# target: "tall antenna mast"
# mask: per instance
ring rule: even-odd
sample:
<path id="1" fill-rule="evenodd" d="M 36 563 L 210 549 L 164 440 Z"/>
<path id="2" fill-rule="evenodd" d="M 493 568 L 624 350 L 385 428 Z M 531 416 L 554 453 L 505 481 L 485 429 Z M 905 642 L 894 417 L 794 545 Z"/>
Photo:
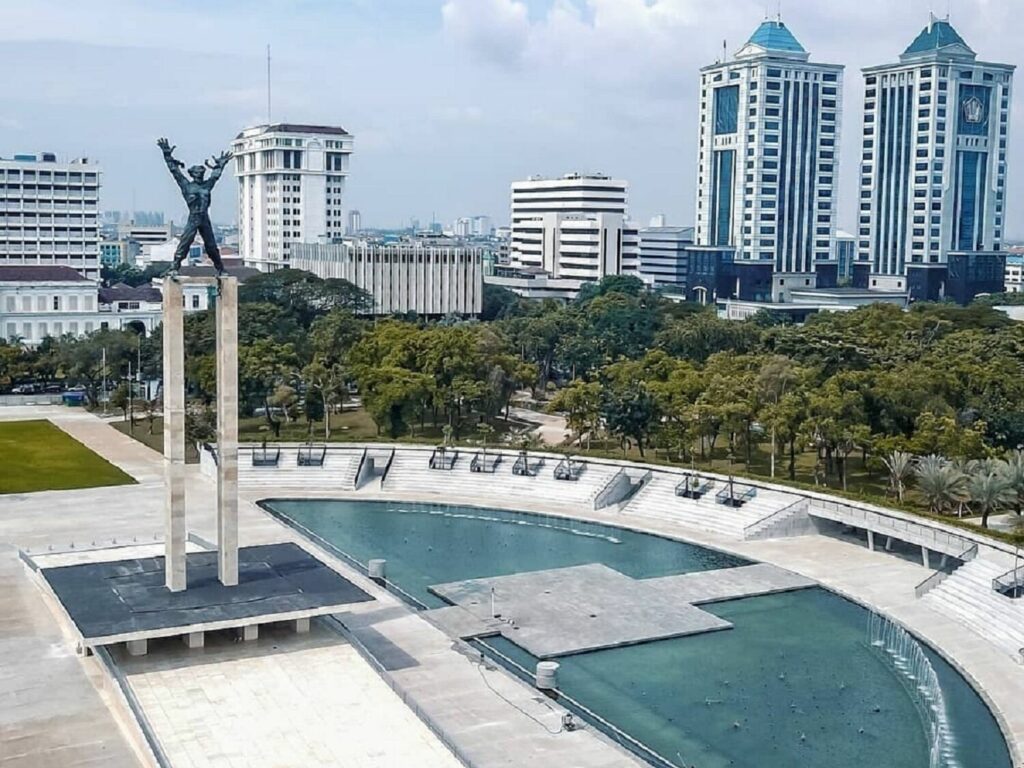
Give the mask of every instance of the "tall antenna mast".
<path id="1" fill-rule="evenodd" d="M 268 126 L 272 121 L 271 98 L 271 59 L 270 46 L 268 43 L 267 48 L 267 120 Z"/>

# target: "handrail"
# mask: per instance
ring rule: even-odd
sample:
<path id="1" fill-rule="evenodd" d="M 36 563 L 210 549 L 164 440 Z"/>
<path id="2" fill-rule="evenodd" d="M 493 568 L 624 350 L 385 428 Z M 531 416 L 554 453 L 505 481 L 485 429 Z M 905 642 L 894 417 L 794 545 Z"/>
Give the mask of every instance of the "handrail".
<path id="1" fill-rule="evenodd" d="M 364 464 L 367 457 L 368 449 L 364 447 L 362 451 L 358 465 L 355 473 L 353 482 L 354 486 L 358 486 L 358 482 L 361 475 Z"/>
<path id="2" fill-rule="evenodd" d="M 585 461 L 574 462 L 570 457 L 565 457 L 554 467 L 554 475 L 555 479 L 577 481 L 579 477 L 586 465 Z"/>
<path id="3" fill-rule="evenodd" d="M 608 480 L 600 491 L 594 496 L 593 506 L 595 510 L 600 509 L 607 505 L 607 500 L 611 495 L 619 490 L 620 482 L 620 478 L 624 477 L 628 480 L 628 475 L 623 467 Z"/>
<path id="4" fill-rule="evenodd" d="M 217 450 L 214 445 L 208 442 L 204 442 L 202 445 L 210 454 L 215 466 L 219 465 L 219 460 Z"/>
<path id="5" fill-rule="evenodd" d="M 922 597 L 937 586 L 961 566 L 958 566 L 952 570 L 948 572 L 941 569 L 937 569 L 927 577 L 915 586 L 914 590 L 916 599 Z M 975 543 L 954 558 L 965 563 L 971 561 L 977 556 L 979 546 Z"/>
<path id="6" fill-rule="evenodd" d="M 498 465 L 502 462 L 503 454 L 499 451 L 493 451 L 489 453 L 485 451 L 475 453 L 470 464 L 470 471 L 492 473 L 496 472 Z M 488 464 L 489 459 L 493 459 L 492 463 Z"/>
<path id="7" fill-rule="evenodd" d="M 383 483 L 387 476 L 391 467 L 397 452 L 396 449 L 393 448 L 390 453 L 385 465 L 384 469 L 381 475 L 381 483 Z"/>
<path id="8" fill-rule="evenodd" d="M 683 472 L 683 478 L 679 483 L 675 485 L 675 495 L 690 498 L 698 499 L 712 489 L 715 483 L 714 479 L 705 477 L 696 472 Z"/>
<path id="9" fill-rule="evenodd" d="M 1018 565 L 1006 572 L 992 579 L 992 587 L 994 591 L 1002 593 L 1004 590 L 1017 589 L 1024 585 L 1024 565 Z"/>
<path id="10" fill-rule="evenodd" d="M 743 529 L 743 538 L 748 538 L 749 535 L 760 529 L 766 528 L 778 519 L 789 516 L 797 507 L 807 504 L 807 499 L 799 499 L 782 508 L 770 513 L 759 519 L 747 525 Z"/>
<path id="11" fill-rule="evenodd" d="M 721 490 L 716 493 L 716 500 L 720 503 L 732 506 L 742 506 L 743 504 L 756 496 L 757 490 L 756 486 L 746 484 L 736 483 L 731 480 Z M 737 488 L 743 489 L 741 493 L 736 493 Z"/>

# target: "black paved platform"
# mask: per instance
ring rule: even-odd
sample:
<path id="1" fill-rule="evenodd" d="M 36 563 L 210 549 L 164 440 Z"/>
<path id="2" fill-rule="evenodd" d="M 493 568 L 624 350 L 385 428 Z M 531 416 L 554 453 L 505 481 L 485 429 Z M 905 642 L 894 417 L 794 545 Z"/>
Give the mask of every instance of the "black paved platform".
<path id="1" fill-rule="evenodd" d="M 172 593 L 164 585 L 164 557 L 154 557 L 46 568 L 40 571 L 86 641 L 149 632 L 227 622 L 250 623 L 252 618 L 263 617 L 272 622 L 274 616 L 313 611 L 374 599 L 295 543 L 281 543 L 239 549 L 239 585 L 225 588 L 217 579 L 217 552 L 188 553 L 187 558 L 188 590 Z"/>

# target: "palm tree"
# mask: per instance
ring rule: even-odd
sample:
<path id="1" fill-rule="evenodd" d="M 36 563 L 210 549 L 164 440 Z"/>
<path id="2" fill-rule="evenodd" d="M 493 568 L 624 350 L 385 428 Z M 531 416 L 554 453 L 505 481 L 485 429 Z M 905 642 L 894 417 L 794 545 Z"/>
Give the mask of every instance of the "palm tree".
<path id="1" fill-rule="evenodd" d="M 987 528 L 989 516 L 1013 505 L 1017 498 L 1017 494 L 1006 474 L 1006 469 L 1002 471 L 982 471 L 971 476 L 968 485 L 969 498 L 972 509 L 982 515 L 982 527 Z"/>
<path id="2" fill-rule="evenodd" d="M 1006 464 L 1006 476 L 1016 495 L 1013 505 L 1014 510 L 1019 517 L 1022 513 L 1022 503 L 1024 503 L 1024 451 L 1018 448 L 1007 455 Z"/>
<path id="3" fill-rule="evenodd" d="M 936 514 L 941 514 L 955 506 L 967 498 L 967 479 L 965 475 L 941 456 L 932 454 L 918 459 L 914 472 L 916 476 L 918 488 L 928 501 L 930 510 Z"/>
<path id="4" fill-rule="evenodd" d="M 903 501 L 907 482 L 914 471 L 914 465 L 913 456 L 908 452 L 896 450 L 881 459 L 889 472 L 890 488 L 895 494 L 899 502 Z"/>

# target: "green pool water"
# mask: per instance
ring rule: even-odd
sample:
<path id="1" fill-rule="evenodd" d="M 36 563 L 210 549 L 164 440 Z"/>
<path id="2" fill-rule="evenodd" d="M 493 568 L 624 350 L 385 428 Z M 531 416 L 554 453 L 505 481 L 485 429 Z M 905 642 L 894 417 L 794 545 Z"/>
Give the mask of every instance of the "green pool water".
<path id="1" fill-rule="evenodd" d="M 911 685 L 868 640 L 868 611 L 821 588 L 702 606 L 735 625 L 731 630 L 559 658 L 559 689 L 675 765 L 703 768 L 790 768 L 803 765 L 812 768 L 1010 768 L 1009 754 L 996 722 L 975 691 L 938 655 L 925 648 L 940 684 L 951 734 L 952 753 L 938 761 L 930 760 L 926 727 Z M 443 605 L 426 587 L 447 581 L 598 562 L 638 578 L 747 564 L 746 560 L 697 546 L 601 525 L 530 514 L 456 506 L 391 502 L 281 501 L 267 503 L 272 511 L 363 563 L 376 556 L 388 559 L 388 578 L 427 606 Z M 499 638 L 486 644 L 530 670 L 537 661 L 509 641 Z"/>

